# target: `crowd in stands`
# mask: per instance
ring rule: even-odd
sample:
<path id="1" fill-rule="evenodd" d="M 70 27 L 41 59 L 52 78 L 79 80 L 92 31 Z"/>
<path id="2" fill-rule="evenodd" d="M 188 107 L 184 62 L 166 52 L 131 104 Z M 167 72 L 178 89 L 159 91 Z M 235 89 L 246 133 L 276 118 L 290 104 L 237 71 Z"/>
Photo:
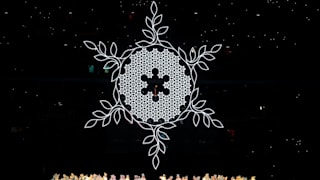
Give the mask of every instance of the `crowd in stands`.
<path id="1" fill-rule="evenodd" d="M 105 172 L 104 171 L 103 175 L 97 174 L 80 174 L 79 176 L 72 173 L 69 176 L 65 174 L 60 175 L 59 173 L 55 173 L 51 179 L 52 180 L 130 180 L 130 176 L 121 174 L 120 174 L 118 178 L 115 174 L 111 174 L 110 176 Z M 256 180 L 256 176 L 251 176 L 250 178 L 238 175 L 239 176 L 232 176 L 230 177 L 217 174 L 209 175 L 211 174 L 207 173 L 202 177 L 193 175 L 191 179 L 187 176 L 180 176 L 180 174 L 176 174 L 175 176 L 169 175 L 171 176 L 167 176 L 166 174 L 159 176 L 159 180 L 211 180 Z M 135 175 L 133 176 L 133 180 L 145 180 L 147 179 L 144 173 L 140 174 L 142 175 Z"/>

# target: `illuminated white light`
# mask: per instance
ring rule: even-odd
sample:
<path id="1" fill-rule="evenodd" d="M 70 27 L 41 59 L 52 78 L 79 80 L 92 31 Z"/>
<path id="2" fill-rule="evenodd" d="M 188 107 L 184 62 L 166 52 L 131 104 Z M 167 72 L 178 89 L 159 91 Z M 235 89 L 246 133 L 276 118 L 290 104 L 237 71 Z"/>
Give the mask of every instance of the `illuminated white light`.
<path id="1" fill-rule="evenodd" d="M 260 111 L 261 110 L 265 109 L 265 107 L 266 106 L 262 105 L 260 106 L 259 107 Z"/>
<path id="2" fill-rule="evenodd" d="M 195 127 L 199 126 L 200 120 L 207 127 L 213 126 L 217 128 L 223 128 L 223 124 L 218 120 L 213 118 L 215 112 L 210 108 L 205 107 L 206 100 L 199 100 L 200 91 L 196 85 L 197 79 L 197 70 L 209 70 L 207 63 L 215 59 L 214 54 L 221 50 L 222 44 L 217 44 L 210 47 L 202 45 L 197 51 L 193 46 L 188 53 L 180 47 L 176 48 L 170 42 L 160 39 L 168 32 L 169 26 L 160 26 L 163 15 L 158 13 L 158 8 L 154 0 L 150 7 L 152 16 L 144 18 L 147 29 L 141 29 L 147 40 L 142 40 L 135 42 L 135 47 L 130 48 L 121 53 L 119 53 L 117 44 L 113 41 L 108 49 L 104 43 L 100 41 L 97 44 L 87 40 L 83 42 L 88 49 L 98 52 L 94 57 L 98 61 L 105 62 L 104 69 L 112 69 L 111 80 L 115 85 L 113 91 L 114 104 L 107 100 L 99 100 L 103 110 L 96 110 L 92 112 L 94 118 L 87 121 L 84 128 L 92 128 L 99 122 L 103 127 L 108 126 L 113 120 L 117 125 L 122 117 L 131 124 L 136 123 L 143 129 L 151 133 L 143 139 L 143 144 L 150 146 L 148 153 L 152 158 L 152 164 L 155 170 L 160 165 L 159 153 L 165 154 L 167 148 L 163 141 L 170 140 L 169 136 L 165 131 L 176 127 L 178 122 L 182 122 L 191 116 Z M 146 91 L 148 84 L 147 78 L 156 77 L 163 80 L 161 80 L 162 91 L 156 91 L 156 87 L 154 84 L 154 91 L 149 89 Z M 187 69 L 188 74 L 184 73 Z M 124 73 L 120 72 L 124 69 Z"/>

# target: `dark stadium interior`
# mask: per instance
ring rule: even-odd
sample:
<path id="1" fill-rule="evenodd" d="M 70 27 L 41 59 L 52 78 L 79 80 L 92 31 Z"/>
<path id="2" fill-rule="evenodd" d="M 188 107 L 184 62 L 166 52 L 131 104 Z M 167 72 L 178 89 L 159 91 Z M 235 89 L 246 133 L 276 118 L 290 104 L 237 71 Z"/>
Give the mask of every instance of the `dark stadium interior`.
<path id="1" fill-rule="evenodd" d="M 199 71 L 197 85 L 200 90 L 200 97 L 207 100 L 207 105 L 216 111 L 215 115 L 224 125 L 223 129 L 207 128 L 202 124 L 195 128 L 191 118 L 184 121 L 175 128 L 169 131 L 170 141 L 166 141 L 167 150 L 165 155 L 160 155 L 161 162 L 158 169 L 154 170 L 151 164 L 151 158 L 147 156 L 148 147 L 141 144 L 147 133 L 135 124 L 131 125 L 122 119 L 118 126 L 113 123 L 106 127 L 97 126 L 86 130 L 83 125 L 92 117 L 91 112 L 100 107 L 99 99 L 112 99 L 113 84 L 110 80 L 112 72 L 103 72 L 103 63 L 95 61 L 93 52 L 84 47 L 83 40 L 102 41 L 109 46 L 112 42 L 116 42 L 120 51 L 127 49 L 137 41 L 144 38 L 141 29 L 145 27 L 144 18 L 150 14 L 149 8 L 151 1 L 147 0 L 115 1 L 98 0 L 84 1 L 49 1 L 25 0 L 25 1 L 0 2 L 0 22 L 1 81 L 2 121 L 5 126 L 5 140 L 3 146 L 6 170 L 13 178 L 30 177 L 34 179 L 50 179 L 54 173 L 97 173 L 108 172 L 118 174 L 136 174 L 145 173 L 148 179 L 157 179 L 161 174 L 203 175 L 208 172 L 231 176 L 242 175 L 250 177 L 256 175 L 258 179 L 295 179 L 315 177 L 314 163 L 317 152 L 315 147 L 318 137 L 317 123 L 319 119 L 320 79 L 318 64 L 320 8 L 316 1 L 274 0 L 245 1 L 241 2 L 231 0 L 199 1 L 156 1 L 163 18 L 163 24 L 170 26 L 166 39 L 175 46 L 188 50 L 192 47 L 221 43 L 223 47 L 216 55 L 216 60 L 208 64 L 210 71 Z"/>

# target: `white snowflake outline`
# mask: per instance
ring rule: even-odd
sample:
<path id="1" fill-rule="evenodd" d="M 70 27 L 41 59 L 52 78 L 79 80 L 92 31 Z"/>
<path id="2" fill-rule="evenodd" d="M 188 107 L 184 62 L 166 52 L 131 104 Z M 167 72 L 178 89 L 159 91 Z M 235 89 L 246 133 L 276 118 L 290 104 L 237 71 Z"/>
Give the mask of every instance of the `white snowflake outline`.
<path id="1" fill-rule="evenodd" d="M 88 120 L 84 127 L 85 128 L 92 128 L 100 121 L 102 121 L 102 127 L 108 126 L 113 118 L 117 125 L 119 124 L 121 117 L 122 117 L 132 124 L 134 122 L 138 124 L 142 129 L 152 131 L 152 134 L 145 137 L 142 143 L 144 145 L 149 145 L 154 143 L 149 149 L 148 156 L 152 156 L 152 164 L 154 169 L 158 168 L 160 163 L 159 154 L 158 156 L 159 151 L 165 155 L 166 149 L 166 145 L 161 141 L 170 140 L 169 135 L 163 131 L 175 128 L 178 121 L 182 121 L 193 114 L 192 120 L 195 127 L 197 127 L 201 119 L 206 127 L 209 128 L 211 124 L 217 128 L 224 128 L 223 124 L 217 119 L 211 117 L 216 113 L 210 108 L 204 108 L 207 100 L 198 100 L 199 93 L 199 89 L 196 85 L 197 79 L 197 72 L 195 68 L 197 67 L 205 71 L 209 70 L 209 68 L 205 61 L 209 62 L 215 60 L 214 54 L 221 50 L 222 44 L 213 45 L 208 51 L 207 49 L 207 45 L 203 45 L 196 51 L 194 47 L 190 48 L 189 57 L 186 52 L 178 46 L 178 50 L 172 46 L 170 42 L 160 39 L 159 36 L 163 35 L 168 31 L 169 27 L 167 26 L 161 26 L 156 28 L 162 21 L 163 15 L 158 13 L 158 8 L 156 3 L 153 0 L 150 9 L 152 14 L 151 18 L 146 15 L 145 22 L 148 29 L 142 29 L 143 34 L 149 40 L 142 40 L 135 43 L 136 47 L 124 51 L 121 56 L 117 56 L 118 50 L 116 43 L 112 42 L 110 46 L 109 53 L 111 55 L 107 55 L 107 47 L 103 42 L 99 41 L 98 44 L 88 40 L 83 41 L 83 42 L 87 48 L 98 52 L 98 54 L 94 55 L 94 59 L 101 62 L 106 61 L 103 69 L 114 69 L 111 76 L 111 82 L 115 83 L 113 91 L 113 98 L 116 104 L 112 105 L 108 100 L 99 100 L 104 110 L 95 110 L 92 113 L 95 118 Z M 152 124 L 136 119 L 133 115 L 124 105 L 120 99 L 120 94 L 117 86 L 121 68 L 125 65 L 124 62 L 132 53 L 139 49 L 149 47 L 151 46 L 159 46 L 175 52 L 181 60 L 185 62 L 190 73 L 192 90 L 186 108 L 181 112 L 177 118 L 172 121 L 166 122 L 159 124 Z"/>

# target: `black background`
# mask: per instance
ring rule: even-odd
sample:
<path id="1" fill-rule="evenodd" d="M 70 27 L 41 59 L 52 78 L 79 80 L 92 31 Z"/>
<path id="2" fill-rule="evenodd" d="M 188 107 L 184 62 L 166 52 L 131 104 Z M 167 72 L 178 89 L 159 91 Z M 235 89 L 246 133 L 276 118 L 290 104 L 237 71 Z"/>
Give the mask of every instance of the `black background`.
<path id="1" fill-rule="evenodd" d="M 48 179 L 56 172 L 65 173 L 101 173 L 105 171 L 111 174 L 136 174 L 145 173 L 148 179 L 156 179 L 162 174 L 198 175 L 203 176 L 205 172 L 232 176 L 241 175 L 249 177 L 255 175 L 260 179 L 283 179 L 314 178 L 313 162 L 316 158 L 315 144 L 318 138 L 317 126 L 319 105 L 319 73 L 318 69 L 319 29 L 318 24 L 320 11 L 316 1 L 244 1 L 240 2 L 232 1 L 157 1 L 160 13 L 164 14 L 163 25 L 170 25 L 169 31 L 164 38 L 174 45 L 188 51 L 192 46 L 223 44 L 223 48 L 216 56 L 216 60 L 209 64 L 210 70 L 198 74 L 198 84 L 201 93 L 200 97 L 207 100 L 207 106 L 215 110 L 216 116 L 224 125 L 225 129 L 207 128 L 200 123 L 199 127 L 194 127 L 190 118 L 168 133 L 171 139 L 167 144 L 167 153 L 159 157 L 161 162 L 158 170 L 152 169 L 151 158 L 147 156 L 148 147 L 142 144 L 142 139 L 149 133 L 142 130 L 136 125 L 130 125 L 123 119 L 118 126 L 113 123 L 104 128 L 97 126 L 91 129 L 83 129 L 84 125 L 92 116 L 91 112 L 99 108 L 99 99 L 111 100 L 113 85 L 110 81 L 111 73 L 102 72 L 103 64 L 93 60 L 94 53 L 84 47 L 82 40 L 102 41 L 109 47 L 112 42 L 116 42 L 121 52 L 143 38 L 141 29 L 145 28 L 144 19 L 146 15 L 150 15 L 149 8 L 151 1 L 44 1 L 27 0 L 21 1 L 0 2 L 1 96 L 2 122 L 5 126 L 5 139 L 3 148 L 4 164 L 12 178 L 25 177 Z M 96 66 L 94 73 L 87 70 L 90 65 Z"/>

